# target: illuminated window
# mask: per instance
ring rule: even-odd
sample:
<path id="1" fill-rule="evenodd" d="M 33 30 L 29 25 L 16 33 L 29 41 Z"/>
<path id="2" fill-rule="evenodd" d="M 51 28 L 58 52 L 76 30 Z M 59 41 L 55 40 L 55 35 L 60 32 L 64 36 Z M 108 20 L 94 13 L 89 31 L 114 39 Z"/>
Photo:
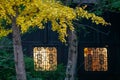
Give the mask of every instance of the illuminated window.
<path id="1" fill-rule="evenodd" d="M 107 71 L 108 68 L 107 63 L 107 49 L 105 48 L 84 48 L 84 54 L 85 66 L 85 70 L 88 71 Z"/>
<path id="2" fill-rule="evenodd" d="M 54 47 L 34 47 L 34 51 L 33 49 L 34 55 L 34 67 L 36 71 L 46 71 L 55 70 L 57 65 L 57 49 Z"/>

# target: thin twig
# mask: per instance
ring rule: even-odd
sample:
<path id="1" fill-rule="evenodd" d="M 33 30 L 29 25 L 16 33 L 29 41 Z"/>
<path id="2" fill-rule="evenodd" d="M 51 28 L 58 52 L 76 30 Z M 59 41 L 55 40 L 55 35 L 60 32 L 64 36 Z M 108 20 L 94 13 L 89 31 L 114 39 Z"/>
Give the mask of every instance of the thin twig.
<path id="1" fill-rule="evenodd" d="M 106 33 L 97 29 L 92 27 L 92 26 L 81 24 L 75 22 L 73 23 L 79 26 L 85 26 L 89 28 L 93 29 L 93 30 L 103 34 L 108 36 L 110 32 L 109 30 L 107 33 Z"/>

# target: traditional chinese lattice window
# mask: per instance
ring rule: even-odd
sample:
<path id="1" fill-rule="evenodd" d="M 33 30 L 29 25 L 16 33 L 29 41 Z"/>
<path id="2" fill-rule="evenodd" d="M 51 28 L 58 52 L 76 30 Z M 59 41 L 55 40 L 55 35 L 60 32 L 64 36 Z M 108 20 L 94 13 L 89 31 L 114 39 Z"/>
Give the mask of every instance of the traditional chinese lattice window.
<path id="1" fill-rule="evenodd" d="M 54 47 L 34 47 L 33 54 L 34 52 L 34 67 L 36 71 L 46 71 L 55 70 L 57 65 L 57 49 Z"/>
<path id="2" fill-rule="evenodd" d="M 84 55 L 85 67 L 85 71 L 107 71 L 108 67 L 107 63 L 108 65 L 107 60 L 107 48 L 84 48 Z"/>

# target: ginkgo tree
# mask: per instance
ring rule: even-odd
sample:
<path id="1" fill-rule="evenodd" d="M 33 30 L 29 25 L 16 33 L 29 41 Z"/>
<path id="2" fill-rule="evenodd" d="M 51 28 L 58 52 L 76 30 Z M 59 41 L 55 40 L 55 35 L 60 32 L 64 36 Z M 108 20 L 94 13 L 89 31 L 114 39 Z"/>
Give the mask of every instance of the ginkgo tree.
<path id="1" fill-rule="evenodd" d="M 0 37 L 6 36 L 10 33 L 12 33 L 14 53 L 14 57 L 16 72 L 17 80 L 26 80 L 26 74 L 25 70 L 23 54 L 21 42 L 21 38 L 20 35 L 28 31 L 28 29 L 32 27 L 33 28 L 37 26 L 38 27 L 41 29 L 43 29 L 45 28 L 44 24 L 48 22 L 48 21 L 51 22 L 52 27 L 51 28 L 52 31 L 56 31 L 59 35 L 58 37 L 61 42 L 66 42 L 66 40 L 65 38 L 70 34 L 67 34 L 67 30 L 74 31 L 74 27 L 72 23 L 72 21 L 77 19 L 78 18 L 85 18 L 89 20 L 92 20 L 92 22 L 98 24 L 106 25 L 110 24 L 106 22 L 105 21 L 102 17 L 99 17 L 92 13 L 88 13 L 88 12 L 83 9 L 85 8 L 77 7 L 74 9 L 67 6 L 62 5 L 60 2 L 53 0 L 0 0 Z M 3 24 L 4 22 L 4 26 Z"/>

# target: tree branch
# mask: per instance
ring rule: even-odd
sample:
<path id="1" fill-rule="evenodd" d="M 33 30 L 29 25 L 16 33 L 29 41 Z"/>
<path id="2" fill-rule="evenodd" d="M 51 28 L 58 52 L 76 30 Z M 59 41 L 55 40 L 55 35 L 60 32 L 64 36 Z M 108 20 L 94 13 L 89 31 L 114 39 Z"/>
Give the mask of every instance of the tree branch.
<path id="1" fill-rule="evenodd" d="M 74 22 L 73 23 L 79 26 L 85 26 L 95 31 L 103 34 L 108 36 L 110 32 L 109 30 L 107 33 L 99 30 L 95 28 L 92 27 L 92 26 L 81 24 Z"/>

